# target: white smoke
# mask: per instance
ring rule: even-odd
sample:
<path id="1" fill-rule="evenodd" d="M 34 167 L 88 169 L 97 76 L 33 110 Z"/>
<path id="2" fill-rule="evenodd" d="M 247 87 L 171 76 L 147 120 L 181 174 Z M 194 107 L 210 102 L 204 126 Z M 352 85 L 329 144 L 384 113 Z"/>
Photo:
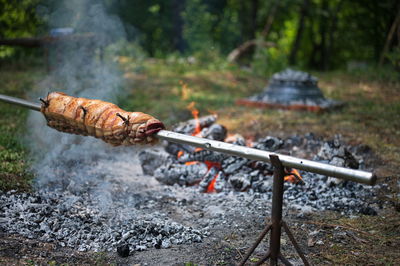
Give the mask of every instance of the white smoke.
<path id="1" fill-rule="evenodd" d="M 118 17 L 109 14 L 101 1 L 87 0 L 64 0 L 53 10 L 49 10 L 48 20 L 50 28 L 69 27 L 74 29 L 73 35 L 69 35 L 67 41 L 54 43 L 50 47 L 51 71 L 45 80 L 38 84 L 32 96 L 39 97 L 46 97 L 47 93 L 53 91 L 62 91 L 72 96 L 92 98 L 116 102 L 116 95 L 120 95 L 122 86 L 117 67 L 103 55 L 105 48 L 112 43 L 125 39 L 125 33 L 121 22 Z M 134 158 L 135 148 L 116 148 L 104 143 L 100 140 L 89 137 L 77 136 L 59 132 L 46 126 L 46 122 L 42 114 L 33 111 L 28 118 L 29 132 L 28 139 L 30 143 L 32 155 L 34 159 L 33 170 L 36 175 L 36 185 L 38 189 L 59 189 L 79 193 L 83 190 L 89 189 L 93 196 L 104 204 L 109 205 L 112 195 L 106 190 L 110 187 L 108 183 L 113 176 L 101 165 L 107 162 L 115 162 L 117 158 L 126 157 Z"/>

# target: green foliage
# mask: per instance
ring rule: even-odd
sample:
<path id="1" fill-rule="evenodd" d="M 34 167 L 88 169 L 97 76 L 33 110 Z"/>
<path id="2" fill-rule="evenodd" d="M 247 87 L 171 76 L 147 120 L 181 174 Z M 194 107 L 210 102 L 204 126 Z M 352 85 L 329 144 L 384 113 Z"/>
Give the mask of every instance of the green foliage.
<path id="1" fill-rule="evenodd" d="M 220 16 L 216 15 L 217 17 L 216 23 L 214 23 L 212 36 L 215 43 L 218 43 L 222 54 L 226 54 L 233 49 L 243 41 L 242 38 L 240 28 L 241 30 L 240 11 L 240 3 L 236 0 L 228 0 L 226 6 L 220 14 Z"/>
<path id="2" fill-rule="evenodd" d="M 16 1 L 0 0 L 0 39 L 7 38 L 11 38 L 30 37 L 34 36 L 38 33 L 41 26 L 42 22 L 38 15 L 36 13 L 36 7 L 43 1 L 39 0 L 24 0 Z M 24 50 L 18 48 L 12 47 L 0 46 L 0 59 L 9 58 L 19 53 L 23 53 L 24 55 Z"/>
<path id="3" fill-rule="evenodd" d="M 267 49 L 265 48 L 261 48 L 257 49 L 251 65 L 254 72 L 259 75 L 264 77 L 269 76 L 276 72 L 281 71 L 288 66 L 287 55 L 281 50 L 277 48 L 272 47 Z"/>
<path id="4" fill-rule="evenodd" d="M 212 30 L 212 26 L 216 19 L 216 17 L 210 13 L 207 9 L 206 5 L 200 0 L 190 0 L 192 1 L 187 1 L 185 10 L 182 15 L 184 21 L 183 36 L 188 48 L 189 53 L 199 52 L 203 52 L 216 49 L 210 34 Z"/>
<path id="5" fill-rule="evenodd" d="M 387 57 L 393 66 L 399 71 L 400 71 L 400 46 L 398 46 L 394 48 L 393 51 L 387 54 Z"/>
<path id="6" fill-rule="evenodd" d="M 388 33 L 400 6 L 398 0 L 356 0 L 352 1 L 336 0 L 280 0 L 266 1 L 254 0 L 250 1 L 234 0 L 215 1 L 205 0 L 102 0 L 103 5 L 112 13 L 121 18 L 128 36 L 128 41 L 140 45 L 144 54 L 152 57 L 165 58 L 172 53 L 190 55 L 207 60 L 209 52 L 226 56 L 235 48 L 246 41 L 256 38 L 275 43 L 277 48 L 260 51 L 265 48 L 250 49 L 244 56 L 243 62 L 248 63 L 255 67 L 257 73 L 270 72 L 288 65 L 287 56 L 294 54 L 290 61 L 297 67 L 324 70 L 344 67 L 348 61 L 363 61 L 369 63 L 376 63 L 381 55 Z M 11 38 L 33 36 L 45 31 L 44 21 L 59 15 L 62 21 L 66 20 L 73 26 L 75 21 L 70 21 L 71 14 L 54 14 L 54 10 L 61 4 L 68 7 L 69 12 L 73 12 L 73 6 L 82 2 L 78 1 L 35 0 L 6 1 L 0 0 L 0 38 Z M 388 48 L 387 62 L 399 68 L 399 38 L 396 34 Z M 27 49 L 0 46 L 0 58 L 15 58 L 16 54 L 25 59 Z M 264 31 L 269 21 L 273 21 L 267 35 Z M 126 44 L 123 53 L 133 53 L 138 57 L 139 50 L 127 52 Z M 84 1 L 86 6 L 97 1 Z"/>

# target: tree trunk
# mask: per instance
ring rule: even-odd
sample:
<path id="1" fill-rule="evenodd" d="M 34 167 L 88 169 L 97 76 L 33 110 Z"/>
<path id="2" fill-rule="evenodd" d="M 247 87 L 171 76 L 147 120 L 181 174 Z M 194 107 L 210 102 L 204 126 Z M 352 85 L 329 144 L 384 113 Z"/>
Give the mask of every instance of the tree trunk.
<path id="1" fill-rule="evenodd" d="M 174 0 L 172 4 L 173 20 L 173 36 L 172 41 L 174 49 L 175 50 L 177 50 L 182 53 L 184 52 L 184 43 L 182 31 L 183 31 L 183 21 L 182 16 L 181 14 L 184 9 L 185 4 L 185 0 Z"/>
<path id="2" fill-rule="evenodd" d="M 276 13 L 279 5 L 279 0 L 277 0 L 273 2 L 268 15 L 267 18 L 266 23 L 262 32 L 261 31 L 261 36 L 265 39 L 268 35 L 272 26 L 275 16 Z"/>
<path id="3" fill-rule="evenodd" d="M 294 65 L 296 64 L 296 56 L 299 49 L 302 37 L 304 30 L 305 22 L 305 18 L 307 17 L 309 6 L 309 0 L 304 0 L 300 12 L 300 16 L 297 30 L 296 37 L 293 43 L 289 57 L 289 64 Z"/>
<path id="4" fill-rule="evenodd" d="M 252 40 L 247 41 L 241 45 L 230 52 L 227 58 L 227 61 L 230 62 L 234 62 L 246 51 L 253 47 L 260 46 L 268 47 L 272 47 L 276 45 L 275 44 L 270 42 L 267 42 L 259 40 L 254 39 Z"/>
<path id="5" fill-rule="evenodd" d="M 251 9 L 251 26 L 250 39 L 254 39 L 256 35 L 257 28 L 257 24 L 258 8 L 258 0 L 252 0 Z"/>
<path id="6" fill-rule="evenodd" d="M 327 29 L 327 23 L 328 19 L 323 15 L 326 12 L 323 12 L 320 17 L 320 22 L 319 20 L 320 28 L 320 35 L 321 39 L 320 46 L 320 67 L 322 70 L 326 70 L 328 66 L 327 55 L 327 47 L 326 43 Z M 327 1 L 323 0 L 322 3 L 322 10 L 324 11 L 328 11 L 329 5 Z"/>
<path id="7" fill-rule="evenodd" d="M 392 40 L 395 33 L 396 29 L 400 27 L 400 7 L 394 20 L 387 36 L 385 44 L 380 57 L 378 66 L 382 66 L 383 65 L 385 57 L 389 50 L 390 44 Z"/>
<path id="8" fill-rule="evenodd" d="M 330 68 L 332 64 L 331 59 L 334 52 L 334 46 L 335 40 L 334 36 L 337 29 L 338 19 L 338 15 L 342 7 L 343 1 L 339 1 L 337 4 L 335 9 L 331 12 L 330 19 L 331 23 L 328 37 L 327 50 L 327 55 L 326 53 L 328 65 L 327 67 Z"/>
<path id="9" fill-rule="evenodd" d="M 275 44 L 268 42 L 263 41 L 268 35 L 272 25 L 277 9 L 279 4 L 279 0 L 275 0 L 271 7 L 264 29 L 261 34 L 260 37 L 261 40 L 259 41 L 253 38 L 245 42 L 231 51 L 226 59 L 230 62 L 234 62 L 235 61 L 244 53 L 249 49 L 255 47 L 256 45 L 260 45 L 268 47 L 269 46 L 274 46 Z M 257 3 L 257 7 L 258 5 L 258 1 L 256 1 Z"/>
<path id="10" fill-rule="evenodd" d="M 316 34 L 314 30 L 315 17 L 311 16 L 310 15 L 309 20 L 310 36 L 309 40 L 312 44 L 312 48 L 311 53 L 309 57 L 308 66 L 310 68 L 316 68 L 317 62 L 317 55 L 319 51 L 319 47 L 317 42 L 316 39 Z"/>

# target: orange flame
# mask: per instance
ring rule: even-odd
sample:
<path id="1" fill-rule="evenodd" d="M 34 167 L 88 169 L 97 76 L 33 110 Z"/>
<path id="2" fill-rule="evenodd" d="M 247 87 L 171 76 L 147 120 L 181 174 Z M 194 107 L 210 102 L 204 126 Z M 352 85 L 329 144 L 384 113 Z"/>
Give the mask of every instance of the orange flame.
<path id="1" fill-rule="evenodd" d="M 180 158 L 184 153 L 181 149 L 179 152 L 178 150 L 177 157 L 178 158 Z"/>
<path id="2" fill-rule="evenodd" d="M 188 161 L 190 162 L 185 162 L 185 165 L 194 165 L 200 163 L 197 161 Z"/>
<path id="3" fill-rule="evenodd" d="M 298 170 L 292 168 L 288 174 L 284 177 L 284 181 L 290 182 L 293 183 L 304 182 L 299 172 L 298 171 Z"/>
<path id="4" fill-rule="evenodd" d="M 190 89 L 186 83 L 184 81 L 180 80 L 179 83 L 180 84 L 182 88 L 181 93 L 181 99 L 183 100 L 187 100 L 189 98 L 190 94 Z"/>
<path id="5" fill-rule="evenodd" d="M 192 132 L 192 134 L 193 136 L 198 135 L 201 131 L 201 127 L 199 119 L 199 112 L 195 107 L 195 102 L 191 102 L 187 107 L 188 110 L 190 110 L 196 122 L 196 126 L 195 127 L 194 132 Z"/>
<path id="6" fill-rule="evenodd" d="M 216 174 L 212 181 L 210 183 L 207 188 L 206 193 L 214 193 L 216 192 L 215 188 L 215 184 L 219 174 L 220 173 Z"/>
<path id="7" fill-rule="evenodd" d="M 245 140 L 246 142 L 246 146 L 249 147 L 253 147 L 254 145 L 254 137 L 250 137 Z"/>

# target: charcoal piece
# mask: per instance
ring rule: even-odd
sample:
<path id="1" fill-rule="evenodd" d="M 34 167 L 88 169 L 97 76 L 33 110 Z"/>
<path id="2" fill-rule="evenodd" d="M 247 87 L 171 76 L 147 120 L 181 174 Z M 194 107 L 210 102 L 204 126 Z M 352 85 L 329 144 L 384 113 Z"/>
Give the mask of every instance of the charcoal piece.
<path id="1" fill-rule="evenodd" d="M 232 175 L 229 177 L 229 181 L 233 188 L 237 191 L 245 191 L 249 188 L 251 184 L 249 179 L 247 175 L 241 173 L 237 173 L 237 174 Z"/>
<path id="2" fill-rule="evenodd" d="M 358 161 L 356 160 L 354 155 L 344 146 L 340 144 L 340 142 L 337 138 L 332 141 L 328 141 L 324 143 L 318 152 L 316 158 L 318 160 L 328 160 L 330 164 L 342 167 L 347 167 L 355 169 L 358 169 L 359 165 Z"/>
<path id="3" fill-rule="evenodd" d="M 207 115 L 209 116 L 204 116 L 199 118 L 198 120 L 194 119 L 189 120 L 185 122 L 180 123 L 178 126 L 173 129 L 173 131 L 184 134 L 189 134 L 189 135 L 193 133 L 198 123 L 200 124 L 200 128 L 203 129 L 203 128 L 211 126 L 217 120 L 217 116 L 215 115 Z"/>
<path id="4" fill-rule="evenodd" d="M 191 153 L 195 152 L 196 148 L 197 147 L 189 146 L 191 145 L 180 144 L 169 142 L 167 142 L 167 144 L 165 147 L 165 151 L 174 156 L 177 156 L 178 152 L 182 151 L 185 153 Z"/>
<path id="5" fill-rule="evenodd" d="M 360 167 L 359 163 L 353 154 L 347 149 L 345 149 L 345 166 L 350 168 L 357 169 Z"/>
<path id="6" fill-rule="evenodd" d="M 248 163 L 249 160 L 244 158 L 241 158 L 231 157 L 222 162 L 222 168 L 223 168 L 225 173 L 228 174 L 232 174 L 239 170 L 241 167 Z"/>
<path id="7" fill-rule="evenodd" d="M 334 156 L 329 162 L 329 164 L 334 165 L 340 167 L 344 167 L 345 165 L 345 159 L 344 159 L 340 157 Z"/>
<path id="8" fill-rule="evenodd" d="M 354 154 L 359 155 L 363 155 L 372 153 L 372 148 L 369 146 L 365 144 L 362 144 L 352 147 L 352 152 L 353 150 Z"/>
<path id="9" fill-rule="evenodd" d="M 167 164 L 171 161 L 173 160 L 172 157 L 165 152 L 161 150 L 151 149 L 141 151 L 138 155 L 142 170 L 144 174 L 149 175 L 154 175 L 154 171 L 159 167 L 162 165 Z"/>
<path id="10" fill-rule="evenodd" d="M 303 136 L 308 140 L 316 140 L 316 137 L 314 133 L 310 132 L 307 133 Z"/>
<path id="11" fill-rule="evenodd" d="M 223 191 L 226 186 L 226 179 L 227 179 L 225 174 L 221 171 L 219 171 L 214 186 L 214 190 L 215 188 L 216 192 L 220 192 Z"/>
<path id="12" fill-rule="evenodd" d="M 283 141 L 284 143 L 282 147 L 284 149 L 290 149 L 296 146 L 298 147 L 302 145 L 304 139 L 301 137 L 297 135 L 295 135 L 287 138 Z"/>
<path id="13" fill-rule="evenodd" d="M 125 245 L 121 245 L 117 247 L 117 252 L 119 256 L 124 257 L 128 257 L 130 253 L 129 245 L 127 244 L 123 244 Z"/>
<path id="14" fill-rule="evenodd" d="M 154 246 L 156 249 L 160 249 L 162 246 L 162 241 L 160 238 L 154 245 Z"/>
<path id="15" fill-rule="evenodd" d="M 279 149 L 283 146 L 284 143 L 283 142 L 280 138 L 272 137 L 273 136 L 268 136 L 264 138 L 258 140 L 254 147 L 261 150 L 271 151 L 275 151 Z"/>
<path id="16" fill-rule="evenodd" d="M 201 192 L 206 192 L 212 180 L 215 178 L 219 171 L 218 168 L 214 167 L 211 167 L 205 176 L 204 176 L 199 185 L 199 188 Z"/>
<path id="17" fill-rule="evenodd" d="M 240 134 L 236 134 L 234 135 L 228 136 L 224 141 L 228 143 L 233 143 L 231 144 L 242 146 L 246 146 L 246 141 L 243 136 L 240 135 Z"/>
<path id="18" fill-rule="evenodd" d="M 199 182 L 207 172 L 207 165 L 198 161 L 197 163 L 188 165 L 182 164 L 171 164 L 159 167 L 154 174 L 155 178 L 160 182 L 169 185 L 177 184 L 186 185 L 193 185 Z"/>
<path id="19" fill-rule="evenodd" d="M 197 161 L 206 162 L 204 161 L 217 162 L 222 162 L 226 157 L 227 159 L 227 155 L 220 153 L 212 151 L 206 150 L 201 150 L 191 154 L 187 153 L 185 153 L 177 160 L 180 162 L 185 163 L 183 162 Z"/>
<path id="20" fill-rule="evenodd" d="M 203 128 L 203 130 L 201 132 L 201 136 L 204 138 L 215 140 L 222 141 L 226 138 L 227 133 L 227 129 L 223 126 L 219 124 L 214 124 L 209 127 Z"/>
<path id="21" fill-rule="evenodd" d="M 244 173 L 250 176 L 250 173 L 254 170 L 248 166 L 246 165 L 248 164 L 245 165 L 240 168 L 240 172 L 243 173 Z"/>
<path id="22" fill-rule="evenodd" d="M 259 170 L 254 170 L 248 173 L 249 177 L 249 178 L 251 181 L 252 182 L 258 181 L 259 180 L 261 175 Z"/>
<path id="23" fill-rule="evenodd" d="M 252 185 L 251 185 L 254 190 L 254 191 L 263 193 L 272 191 L 272 185 L 273 183 L 272 178 L 269 178 L 265 180 L 256 181 L 258 182 L 253 182 Z"/>
<path id="24" fill-rule="evenodd" d="M 372 216 L 376 216 L 377 214 L 376 210 L 371 207 L 367 206 L 368 207 L 362 207 L 359 211 L 359 213 L 366 215 Z"/>
<path id="25" fill-rule="evenodd" d="M 252 163 L 252 167 L 253 169 L 257 169 L 263 172 L 270 173 L 272 173 L 274 170 L 274 168 L 270 163 L 261 161 L 256 161 Z"/>

